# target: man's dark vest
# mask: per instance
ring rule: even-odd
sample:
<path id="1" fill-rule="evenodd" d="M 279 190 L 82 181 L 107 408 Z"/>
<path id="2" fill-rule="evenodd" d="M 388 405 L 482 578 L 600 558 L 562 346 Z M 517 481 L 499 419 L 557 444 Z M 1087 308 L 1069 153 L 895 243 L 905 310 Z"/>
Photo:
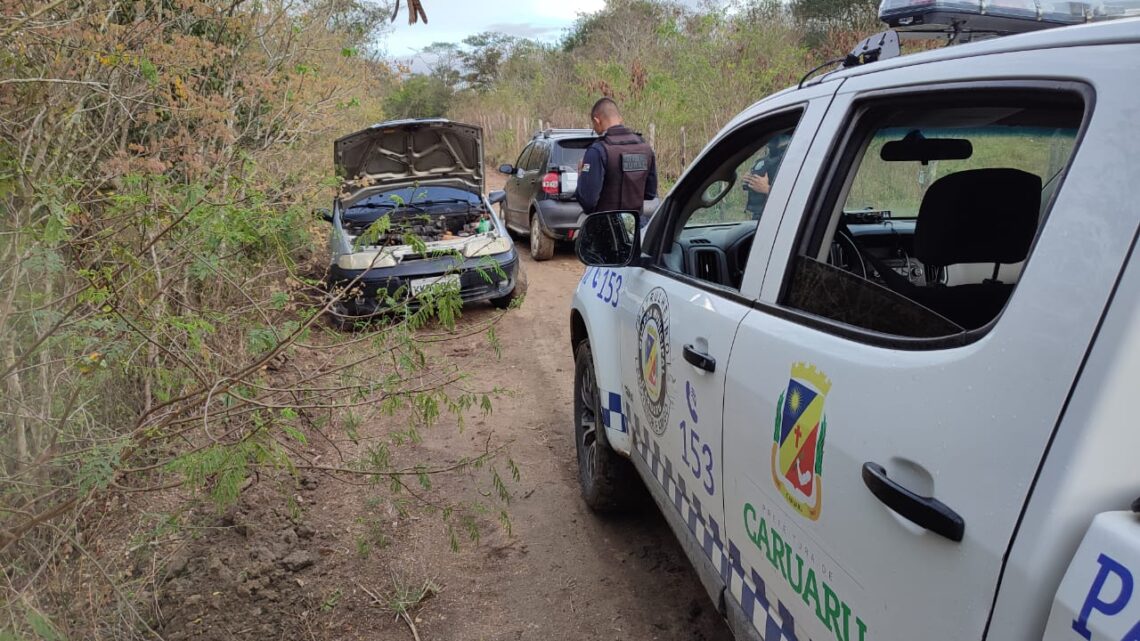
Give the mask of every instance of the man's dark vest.
<path id="1" fill-rule="evenodd" d="M 606 156 L 606 169 L 601 192 L 595 211 L 628 210 L 641 211 L 644 204 L 645 190 L 650 168 L 653 164 L 654 153 L 651 147 L 639 136 L 623 125 L 616 125 L 608 129 L 599 141 Z"/>

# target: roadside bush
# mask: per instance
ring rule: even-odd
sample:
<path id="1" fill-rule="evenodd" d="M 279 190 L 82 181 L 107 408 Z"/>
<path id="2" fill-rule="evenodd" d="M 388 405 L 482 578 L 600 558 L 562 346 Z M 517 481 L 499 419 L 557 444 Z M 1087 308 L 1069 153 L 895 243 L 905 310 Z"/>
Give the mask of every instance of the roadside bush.
<path id="1" fill-rule="evenodd" d="M 388 8 L 354 0 L 239 2 L 169 0 L 24 3 L 0 0 L 0 255 L 0 568 L 0 638 L 154 638 L 155 552 L 177 534 L 144 530 L 137 513 L 151 500 L 162 501 L 175 523 L 201 503 L 219 509 L 233 502 L 255 474 L 287 474 L 314 467 L 304 445 L 336 428 L 351 431 L 362 417 L 385 416 L 395 443 L 415 441 L 416 432 L 448 415 L 490 406 L 485 393 L 461 388 L 462 374 L 425 357 L 425 346 L 448 336 L 422 337 L 425 325 L 453 322 L 458 294 L 445 291 L 418 311 L 407 310 L 382 331 L 343 336 L 326 331 L 320 317 L 332 301 L 315 287 L 322 224 L 308 212 L 329 194 L 331 138 L 377 120 L 394 80 L 387 64 L 368 52 Z M 397 468 L 385 441 L 371 445 L 366 459 L 323 462 L 322 473 L 336 477 L 362 476 L 384 483 L 390 493 L 424 482 L 433 470 Z M 503 480 L 490 464 L 487 479 L 505 501 Z M 491 462 L 494 451 L 469 464 Z"/>
<path id="2" fill-rule="evenodd" d="M 711 137 L 743 108 L 798 81 L 810 68 L 848 52 L 860 39 L 879 29 L 865 2 L 798 3 L 784 4 L 767 0 L 738 1 L 729 12 L 714 8 L 693 10 L 677 3 L 642 0 L 611 0 L 603 11 L 580 18 L 559 46 L 516 44 L 500 65 L 495 83 L 480 92 L 467 92 L 455 99 L 450 116 L 488 128 L 487 154 L 497 162 L 512 162 L 540 122 L 547 127 L 588 127 L 588 109 L 598 97 L 607 95 L 617 99 L 627 123 L 654 142 L 662 181 L 669 186 Z"/>

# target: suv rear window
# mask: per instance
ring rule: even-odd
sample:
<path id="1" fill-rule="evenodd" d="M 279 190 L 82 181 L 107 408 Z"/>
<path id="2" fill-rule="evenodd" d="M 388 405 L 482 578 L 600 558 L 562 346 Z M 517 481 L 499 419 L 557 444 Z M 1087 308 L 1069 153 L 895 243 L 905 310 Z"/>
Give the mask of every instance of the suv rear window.
<path id="1" fill-rule="evenodd" d="M 922 101 L 912 98 L 892 103 L 880 102 L 861 107 L 849 143 L 819 213 L 803 232 L 803 253 L 794 257 L 780 302 L 786 306 L 861 329 L 906 338 L 938 338 L 981 329 L 998 317 L 1012 294 L 1046 215 L 1051 198 L 1073 153 L 1085 109 L 1083 99 L 1072 93 L 1021 91 Z"/>
<path id="2" fill-rule="evenodd" d="M 576 170 L 579 164 L 582 160 L 589 145 L 593 143 L 595 139 L 591 138 L 583 139 L 571 139 L 559 140 L 555 146 L 556 152 L 552 155 L 551 164 L 562 167 L 568 167 Z"/>

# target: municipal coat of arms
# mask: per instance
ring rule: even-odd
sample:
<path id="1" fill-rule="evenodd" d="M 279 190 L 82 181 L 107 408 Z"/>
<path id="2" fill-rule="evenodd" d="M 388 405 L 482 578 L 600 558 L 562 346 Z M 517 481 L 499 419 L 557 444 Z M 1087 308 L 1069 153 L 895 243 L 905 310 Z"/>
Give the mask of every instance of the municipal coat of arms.
<path id="1" fill-rule="evenodd" d="M 669 387 L 670 383 L 669 360 L 669 314 L 668 297 L 664 290 L 658 287 L 648 293 L 641 307 L 637 323 L 638 339 L 637 370 L 639 391 L 649 428 L 659 435 L 665 432 L 670 408 Z"/>
<path id="2" fill-rule="evenodd" d="M 808 519 L 815 520 L 819 517 L 822 501 L 822 481 L 821 477 L 826 427 L 824 403 L 831 384 L 828 378 L 814 367 L 805 363 L 795 363 L 791 369 L 791 375 L 786 388 L 778 399 L 772 450 L 772 477 L 776 486 L 791 506 Z"/>

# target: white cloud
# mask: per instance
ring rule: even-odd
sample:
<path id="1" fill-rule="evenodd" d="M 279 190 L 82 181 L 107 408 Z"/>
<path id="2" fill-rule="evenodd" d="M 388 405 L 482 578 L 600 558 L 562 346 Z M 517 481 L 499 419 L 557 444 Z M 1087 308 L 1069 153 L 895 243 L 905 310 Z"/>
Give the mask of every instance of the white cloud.
<path id="1" fill-rule="evenodd" d="M 560 30 L 560 26 L 540 25 L 532 23 L 496 23 L 487 25 L 485 30 L 525 38 L 539 38 L 556 33 Z"/>
<path id="2" fill-rule="evenodd" d="M 593 13 L 605 8 L 605 0 L 533 0 L 531 4 L 532 11 L 534 15 L 561 21 L 572 21 L 582 13 Z"/>

